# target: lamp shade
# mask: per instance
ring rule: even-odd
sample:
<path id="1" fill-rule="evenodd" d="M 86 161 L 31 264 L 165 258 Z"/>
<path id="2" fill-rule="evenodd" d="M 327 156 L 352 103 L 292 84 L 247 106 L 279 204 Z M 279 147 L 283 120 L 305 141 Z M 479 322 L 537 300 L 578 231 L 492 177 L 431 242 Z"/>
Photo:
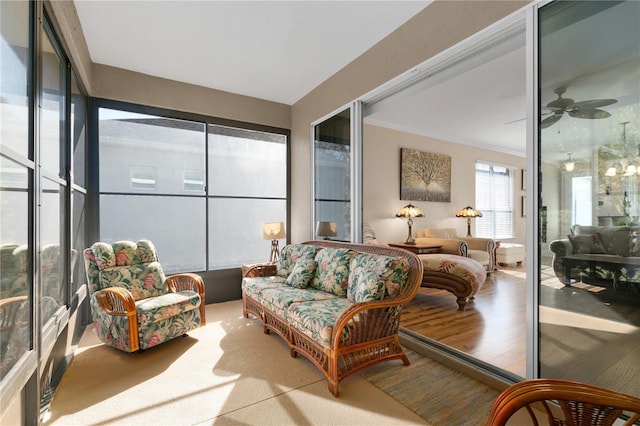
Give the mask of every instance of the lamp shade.
<path id="1" fill-rule="evenodd" d="M 469 218 L 476 217 L 482 217 L 482 213 L 479 211 L 475 209 L 470 206 L 468 206 L 456 212 L 456 217 L 465 217 Z"/>
<path id="2" fill-rule="evenodd" d="M 422 210 L 416 207 L 411 204 L 408 204 L 399 210 L 395 217 L 399 217 L 411 218 L 415 217 L 424 217 L 424 214 Z"/>
<path id="3" fill-rule="evenodd" d="M 318 221 L 316 229 L 316 235 L 323 237 L 333 237 L 337 236 L 337 226 L 336 222 Z"/>
<path id="4" fill-rule="evenodd" d="M 285 228 L 283 222 L 273 222 L 269 223 L 264 223 L 263 228 L 263 238 L 266 240 L 273 240 L 282 239 L 286 237 Z"/>

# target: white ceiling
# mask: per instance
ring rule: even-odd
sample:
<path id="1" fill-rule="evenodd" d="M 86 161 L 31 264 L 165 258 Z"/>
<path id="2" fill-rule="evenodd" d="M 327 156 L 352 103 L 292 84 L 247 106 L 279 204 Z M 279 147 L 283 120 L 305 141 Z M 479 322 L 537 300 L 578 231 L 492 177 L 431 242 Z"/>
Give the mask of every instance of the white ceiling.
<path id="1" fill-rule="evenodd" d="M 93 62 L 135 71 L 156 76 L 291 105 L 374 45 L 428 5 L 431 1 L 167 1 L 101 1 L 75 0 L 75 4 Z"/>
<path id="2" fill-rule="evenodd" d="M 431 1 L 153 1 L 98 1 L 74 0 L 93 62 L 291 105 L 427 6 Z M 525 32 L 481 54 L 451 72 L 443 72 L 441 76 L 382 102 L 366 118 L 366 122 L 422 135 L 524 156 L 526 143 L 525 114 Z M 560 85 L 568 88 L 565 96 L 580 101 L 589 99 L 614 98 L 619 102 L 606 108 L 613 116 L 605 120 L 593 120 L 600 141 L 619 136 L 621 122 L 636 114 L 638 107 L 637 75 L 639 26 L 632 1 L 600 12 L 597 20 L 587 19 L 549 33 L 542 40 L 544 51 L 540 73 L 545 86 L 541 90 L 543 105 L 556 98 L 553 90 Z M 580 122 L 586 121 L 565 115 L 559 122 L 542 131 L 544 137 L 563 131 L 562 146 L 557 147 L 558 160 L 565 158 L 567 150 L 585 156 L 590 154 Z M 575 43 L 574 31 L 582 35 L 581 43 Z M 638 132 L 631 124 L 628 130 Z"/>

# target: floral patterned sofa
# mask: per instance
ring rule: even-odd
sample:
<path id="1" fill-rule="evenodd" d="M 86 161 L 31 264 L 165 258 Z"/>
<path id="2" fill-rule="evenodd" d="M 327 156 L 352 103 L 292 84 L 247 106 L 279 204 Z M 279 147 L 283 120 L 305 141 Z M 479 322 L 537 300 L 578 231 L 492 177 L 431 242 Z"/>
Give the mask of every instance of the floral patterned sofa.
<path id="1" fill-rule="evenodd" d="M 422 277 L 422 269 L 418 257 L 404 250 L 380 246 L 334 242 L 325 240 L 288 245 L 283 248 L 278 263 L 268 265 L 255 265 L 246 271 L 242 283 L 243 314 L 248 318 L 250 313 L 263 321 L 265 334 L 273 331 L 288 342 L 291 356 L 303 355 L 324 373 L 330 391 L 337 397 L 339 382 L 349 375 L 369 365 L 393 359 L 401 359 L 406 366 L 410 363 L 399 342 L 398 335 L 401 306 L 412 299 L 418 290 Z"/>
<path id="2" fill-rule="evenodd" d="M 197 274 L 185 273 L 166 277 L 158 260 L 155 247 L 150 241 L 142 240 L 137 242 L 122 241 L 111 244 L 99 242 L 84 250 L 84 255 L 89 286 L 90 302 L 97 335 L 101 341 L 122 351 L 131 352 L 147 349 L 169 340 L 183 335 L 189 331 L 205 324 L 204 282 Z"/>

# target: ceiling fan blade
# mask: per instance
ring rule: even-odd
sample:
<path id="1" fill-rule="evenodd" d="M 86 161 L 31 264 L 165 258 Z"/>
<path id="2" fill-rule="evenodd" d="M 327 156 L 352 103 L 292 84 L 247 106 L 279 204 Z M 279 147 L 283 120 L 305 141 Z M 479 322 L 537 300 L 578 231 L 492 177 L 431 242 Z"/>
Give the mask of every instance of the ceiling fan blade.
<path id="1" fill-rule="evenodd" d="M 592 100 L 589 100 L 577 102 L 571 105 L 571 109 L 594 109 L 599 108 L 613 104 L 618 101 L 615 99 L 596 99 Z"/>
<path id="2" fill-rule="evenodd" d="M 549 127 L 556 123 L 562 117 L 563 113 L 555 113 L 555 114 L 549 117 L 548 117 L 541 121 L 541 125 L 540 127 L 544 129 Z"/>
<path id="3" fill-rule="evenodd" d="M 546 107 L 551 109 L 558 110 L 564 110 L 571 106 L 575 103 L 573 99 L 569 98 L 563 98 L 559 95 L 560 96 L 556 99 L 546 104 Z"/>
<path id="4" fill-rule="evenodd" d="M 579 109 L 577 110 L 568 111 L 568 113 L 571 117 L 587 119 L 602 119 L 610 117 L 612 115 L 608 112 L 603 110 L 597 109 Z"/>

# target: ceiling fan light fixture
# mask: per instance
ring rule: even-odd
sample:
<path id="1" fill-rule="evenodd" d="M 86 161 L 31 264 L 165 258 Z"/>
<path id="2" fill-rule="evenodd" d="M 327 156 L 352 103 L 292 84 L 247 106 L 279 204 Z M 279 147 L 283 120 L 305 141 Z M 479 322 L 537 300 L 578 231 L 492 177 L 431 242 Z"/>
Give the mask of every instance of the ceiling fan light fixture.
<path id="1" fill-rule="evenodd" d="M 566 154 L 569 156 L 568 161 L 565 162 L 564 165 L 566 171 L 569 172 L 573 171 L 575 168 L 575 163 L 572 159 L 571 157 L 572 153 L 570 152 Z"/>

